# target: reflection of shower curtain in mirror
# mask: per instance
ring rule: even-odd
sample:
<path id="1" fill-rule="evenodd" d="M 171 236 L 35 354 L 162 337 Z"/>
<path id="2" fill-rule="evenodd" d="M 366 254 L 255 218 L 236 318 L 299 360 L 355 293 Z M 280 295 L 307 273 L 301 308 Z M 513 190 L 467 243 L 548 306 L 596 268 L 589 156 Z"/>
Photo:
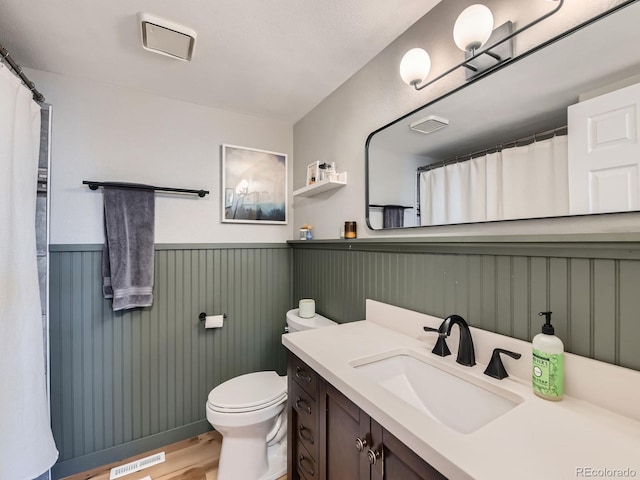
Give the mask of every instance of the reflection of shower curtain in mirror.
<path id="1" fill-rule="evenodd" d="M 533 218 L 569 215 L 567 161 L 567 136 L 558 136 L 521 147 L 507 148 L 498 152 L 423 172 L 420 176 L 421 225 L 451 224 L 522 218 Z"/>
<path id="2" fill-rule="evenodd" d="M 0 364 L 0 480 L 32 479 L 48 470 L 58 456 L 51 431 L 46 393 L 43 337 L 36 253 L 35 225 L 37 172 L 40 135 L 40 108 L 31 98 L 31 93 L 4 65 L 0 64 L 0 173 L 0 263 L 0 350 L 2 357 Z"/>

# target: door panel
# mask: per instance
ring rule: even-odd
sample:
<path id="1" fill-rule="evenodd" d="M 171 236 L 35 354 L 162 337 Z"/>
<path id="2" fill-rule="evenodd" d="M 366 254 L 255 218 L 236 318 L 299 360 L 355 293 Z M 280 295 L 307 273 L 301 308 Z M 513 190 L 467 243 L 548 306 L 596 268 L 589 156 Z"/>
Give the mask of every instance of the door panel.
<path id="1" fill-rule="evenodd" d="M 640 156 L 638 110 L 640 106 L 640 83 L 570 106 L 568 110 L 569 142 L 569 193 L 571 214 L 584 214 L 636 210 L 640 210 L 640 198 L 638 191 L 640 172 Z"/>
<path id="2" fill-rule="evenodd" d="M 445 480 L 447 479 L 394 436 L 379 425 L 375 420 L 371 419 L 371 431 L 373 439 L 373 449 L 380 452 L 380 457 L 372 467 L 372 471 L 371 480 Z"/>
<path id="3" fill-rule="evenodd" d="M 331 385 L 327 385 L 326 404 L 326 480 L 368 480 L 370 475 L 366 454 L 366 450 L 362 453 L 356 449 L 356 438 L 366 439 L 370 444 L 369 425 L 369 417 Z"/>

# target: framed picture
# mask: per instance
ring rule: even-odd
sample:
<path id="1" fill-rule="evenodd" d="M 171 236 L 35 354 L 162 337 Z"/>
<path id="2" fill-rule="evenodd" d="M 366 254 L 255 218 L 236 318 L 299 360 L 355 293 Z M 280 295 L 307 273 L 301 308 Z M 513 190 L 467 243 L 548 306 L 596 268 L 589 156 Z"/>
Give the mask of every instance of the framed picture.
<path id="1" fill-rule="evenodd" d="M 312 163 L 307 166 L 307 173 L 306 184 L 307 186 L 312 184 L 316 182 L 317 177 L 319 169 L 319 163 L 317 160 L 316 162 Z"/>
<path id="2" fill-rule="evenodd" d="M 287 224 L 287 154 L 224 144 L 222 148 L 222 222 L 233 223 Z"/>

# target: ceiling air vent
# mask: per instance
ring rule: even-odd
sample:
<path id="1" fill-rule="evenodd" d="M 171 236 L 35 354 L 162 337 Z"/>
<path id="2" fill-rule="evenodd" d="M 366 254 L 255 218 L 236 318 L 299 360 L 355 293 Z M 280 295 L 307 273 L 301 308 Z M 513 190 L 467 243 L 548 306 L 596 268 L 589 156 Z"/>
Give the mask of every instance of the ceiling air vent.
<path id="1" fill-rule="evenodd" d="M 171 21 L 150 15 L 146 13 L 140 13 L 139 18 L 141 26 L 142 40 L 143 48 L 156 53 L 185 61 L 191 61 L 196 41 L 196 32 L 193 30 L 175 23 Z"/>
<path id="2" fill-rule="evenodd" d="M 421 119 L 411 124 L 410 127 L 413 130 L 426 134 L 432 133 L 445 127 L 448 126 L 449 122 L 448 120 L 434 115 L 429 116 Z"/>

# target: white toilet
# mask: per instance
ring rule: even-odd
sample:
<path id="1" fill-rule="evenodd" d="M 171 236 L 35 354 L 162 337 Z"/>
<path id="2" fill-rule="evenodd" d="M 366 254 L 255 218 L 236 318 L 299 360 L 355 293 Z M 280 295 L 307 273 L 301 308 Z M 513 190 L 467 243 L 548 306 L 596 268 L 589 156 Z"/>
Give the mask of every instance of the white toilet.
<path id="1" fill-rule="evenodd" d="M 290 333 L 300 331 L 319 328 L 327 326 L 336 325 L 336 322 L 333 321 L 316 313 L 313 317 L 307 318 L 303 318 L 298 315 L 299 309 L 292 309 L 287 312 L 286 317 L 287 326 Z"/>
<path id="2" fill-rule="evenodd" d="M 218 480 L 274 480 L 286 474 L 286 436 L 287 424 L 286 420 L 287 382 L 286 376 L 280 376 L 274 371 L 264 371 L 242 375 L 231 379 L 217 386 L 209 393 L 206 406 L 207 418 L 211 424 L 223 437 L 218 470 Z M 318 314 L 310 318 L 302 318 L 298 316 L 298 309 L 287 311 L 287 325 L 289 333 L 337 324 Z"/>

